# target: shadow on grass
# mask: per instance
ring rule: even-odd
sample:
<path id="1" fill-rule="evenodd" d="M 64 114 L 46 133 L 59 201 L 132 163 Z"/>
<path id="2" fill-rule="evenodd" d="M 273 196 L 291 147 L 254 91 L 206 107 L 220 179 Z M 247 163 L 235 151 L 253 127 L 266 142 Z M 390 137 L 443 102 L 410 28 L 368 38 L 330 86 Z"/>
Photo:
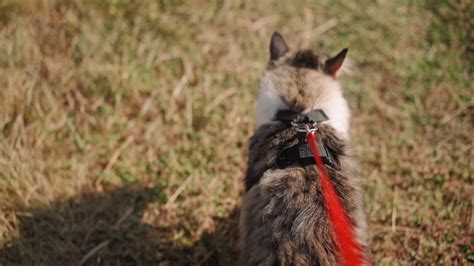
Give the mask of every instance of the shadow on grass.
<path id="1" fill-rule="evenodd" d="M 153 188 L 123 188 L 102 193 L 85 193 L 78 197 L 57 202 L 47 209 L 29 210 L 18 214 L 20 225 L 20 236 L 0 251 L 0 265 L 81 265 L 144 265 L 232 265 L 237 263 L 238 217 L 238 210 L 234 210 L 229 217 L 217 221 L 216 230 L 212 233 L 206 233 L 190 246 L 177 244 L 169 226 L 152 226 L 142 222 L 142 217 L 148 203 L 158 200 Z"/>

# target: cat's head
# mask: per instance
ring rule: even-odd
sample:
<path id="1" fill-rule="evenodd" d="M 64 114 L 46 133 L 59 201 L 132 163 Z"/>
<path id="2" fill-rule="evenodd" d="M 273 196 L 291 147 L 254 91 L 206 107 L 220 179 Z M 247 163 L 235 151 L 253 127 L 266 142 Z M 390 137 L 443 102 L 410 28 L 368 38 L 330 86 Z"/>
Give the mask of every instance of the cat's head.
<path id="1" fill-rule="evenodd" d="M 322 109 L 331 119 L 327 122 L 344 136 L 347 137 L 350 116 L 350 112 L 346 101 L 343 96 L 340 83 L 337 79 L 339 75 L 347 69 L 347 63 L 345 59 L 348 49 L 344 49 L 335 56 L 329 58 L 323 55 L 317 54 L 310 50 L 304 50 L 292 51 L 279 33 L 275 32 L 271 37 L 270 46 L 270 58 L 268 66 L 260 79 L 260 90 L 256 113 L 258 126 L 273 120 L 278 110 L 288 109 L 295 112 L 304 113 L 316 109 Z"/>

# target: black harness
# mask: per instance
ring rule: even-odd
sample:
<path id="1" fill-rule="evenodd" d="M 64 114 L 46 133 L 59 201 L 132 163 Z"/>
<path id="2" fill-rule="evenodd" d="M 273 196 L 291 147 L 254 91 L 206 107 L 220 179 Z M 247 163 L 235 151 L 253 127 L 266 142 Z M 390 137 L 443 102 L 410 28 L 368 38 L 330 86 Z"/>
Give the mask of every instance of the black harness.
<path id="1" fill-rule="evenodd" d="M 277 112 L 274 120 L 283 122 L 298 128 L 298 133 L 295 141 L 290 143 L 280 151 L 277 157 L 277 163 L 278 167 L 283 168 L 296 162 L 304 166 L 307 165 L 315 164 L 315 160 L 308 144 L 306 141 L 306 135 L 310 130 L 314 131 L 318 130 L 317 125 L 319 123 L 329 120 L 328 116 L 320 109 L 316 109 L 304 114 L 297 113 L 290 110 L 281 110 Z M 317 142 L 320 155 L 326 165 L 328 165 L 334 168 L 339 168 L 329 150 L 322 142 L 318 134 Z"/>

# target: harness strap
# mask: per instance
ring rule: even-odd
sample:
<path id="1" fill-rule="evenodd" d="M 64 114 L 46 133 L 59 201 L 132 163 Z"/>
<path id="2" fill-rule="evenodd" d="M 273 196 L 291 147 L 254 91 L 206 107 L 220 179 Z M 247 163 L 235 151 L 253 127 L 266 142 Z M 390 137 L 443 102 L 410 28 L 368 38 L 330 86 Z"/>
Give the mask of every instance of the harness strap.
<path id="1" fill-rule="evenodd" d="M 323 122 L 329 120 L 328 116 L 325 114 L 323 110 L 319 109 L 315 109 L 311 111 L 304 114 L 297 113 L 290 110 L 279 110 L 275 116 L 275 120 L 287 122 L 303 123 L 316 122 L 318 123 Z"/>
<path id="2" fill-rule="evenodd" d="M 356 266 L 363 265 L 364 261 L 361 246 L 357 243 L 351 223 L 344 207 L 329 179 L 326 167 L 325 167 L 320 155 L 316 139 L 316 131 L 308 131 L 306 139 L 314 156 L 321 181 L 321 189 L 325 204 L 326 210 L 334 236 L 338 252 L 341 258 L 341 265 L 346 266 Z"/>
<path id="3" fill-rule="evenodd" d="M 283 168 L 291 164 L 296 162 L 303 166 L 314 164 L 313 154 L 311 152 L 307 142 L 305 141 L 306 135 L 306 131 L 305 126 L 310 124 L 313 129 L 316 124 L 329 120 L 328 116 L 320 109 L 315 109 L 309 112 L 301 114 L 287 109 L 285 110 L 279 110 L 276 114 L 274 120 L 287 123 L 298 128 L 297 141 L 285 147 L 279 151 L 277 158 L 277 163 L 278 167 Z M 318 141 L 320 155 L 325 163 L 334 168 L 339 170 L 339 166 L 329 150 L 319 139 Z"/>

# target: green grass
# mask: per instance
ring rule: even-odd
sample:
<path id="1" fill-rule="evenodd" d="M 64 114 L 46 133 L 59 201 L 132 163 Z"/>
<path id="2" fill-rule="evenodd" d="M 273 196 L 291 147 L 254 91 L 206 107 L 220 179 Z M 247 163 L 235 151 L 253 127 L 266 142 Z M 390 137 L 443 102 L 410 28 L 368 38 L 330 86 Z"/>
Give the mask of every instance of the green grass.
<path id="1" fill-rule="evenodd" d="M 370 227 L 369 243 L 377 265 L 466 264 L 474 261 L 472 196 L 474 100 L 472 81 L 474 69 L 472 38 L 474 7 L 467 1 L 316 1 L 163 1 L 103 0 L 59 1 L 5 0 L 0 6 L 0 265 L 66 265 L 82 261 L 92 265 L 140 264 L 151 265 L 156 263 L 222 265 L 235 264 L 238 256 L 238 213 L 247 153 L 247 141 L 255 127 L 253 116 L 259 76 L 266 66 L 269 37 L 274 30 L 282 32 L 292 47 L 312 47 L 334 53 L 347 46 L 354 64 L 353 75 L 344 77 L 345 93 L 353 110 L 352 137 L 359 153 L 364 179 L 365 199 Z"/>

